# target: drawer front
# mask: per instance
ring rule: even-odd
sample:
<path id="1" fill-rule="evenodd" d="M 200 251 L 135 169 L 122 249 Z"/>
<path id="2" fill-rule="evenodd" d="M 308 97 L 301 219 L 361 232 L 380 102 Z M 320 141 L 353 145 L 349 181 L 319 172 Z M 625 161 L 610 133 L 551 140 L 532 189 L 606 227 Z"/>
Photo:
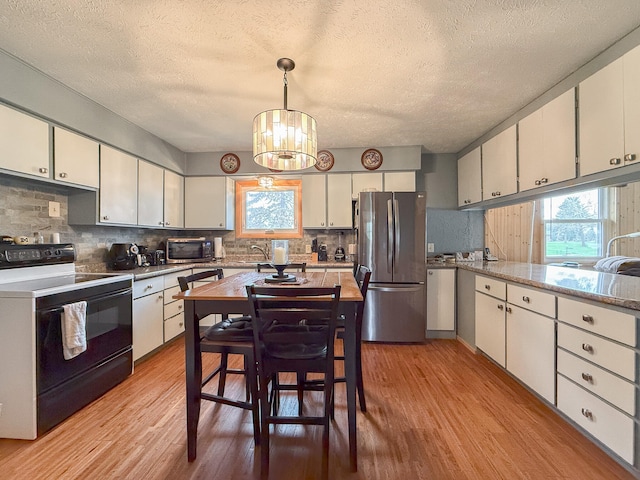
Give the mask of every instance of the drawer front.
<path id="1" fill-rule="evenodd" d="M 170 274 L 163 275 L 164 283 L 164 288 L 167 289 L 175 286 L 179 286 L 178 277 L 191 275 L 191 269 L 185 269 L 187 270 L 182 270 L 178 272 L 168 273 Z"/>
<path id="2" fill-rule="evenodd" d="M 597 306 L 570 299 L 558 297 L 558 319 L 594 333 L 611 338 L 622 343 L 632 346 L 636 346 L 636 317 L 630 314 L 624 313 L 604 307 Z"/>
<path id="3" fill-rule="evenodd" d="M 539 290 L 523 287 L 516 285 L 509 284 L 507 287 L 507 301 L 512 304 L 520 307 L 552 318 L 556 318 L 556 297 L 549 293 Z"/>
<path id="4" fill-rule="evenodd" d="M 557 350 L 557 371 L 572 380 L 577 384 L 610 402 L 630 415 L 635 415 L 635 385 L 611 373 L 561 349 Z"/>
<path id="5" fill-rule="evenodd" d="M 177 301 L 172 297 L 175 295 L 181 292 L 179 285 L 164 290 L 164 300 L 165 304 L 168 304 Z"/>
<path id="6" fill-rule="evenodd" d="M 633 419 L 586 391 L 582 389 L 558 374 L 557 382 L 558 400 L 558 408 L 566 415 L 629 463 L 633 465 L 634 437 L 634 423 Z"/>
<path id="7" fill-rule="evenodd" d="M 490 295 L 499 299 L 506 300 L 506 283 L 502 281 L 480 275 L 476 275 L 475 280 L 475 290 Z"/>
<path id="8" fill-rule="evenodd" d="M 559 322 L 558 327 L 558 346 L 563 348 L 583 358 L 632 381 L 636 379 L 635 353 L 632 349 L 597 336 L 591 334 Z"/>
<path id="9" fill-rule="evenodd" d="M 167 319 L 181 313 L 183 313 L 184 309 L 183 301 L 174 301 L 164 305 L 164 318 Z M 165 299 L 166 297 L 166 291 L 165 293 Z"/>
<path id="10" fill-rule="evenodd" d="M 164 343 L 170 340 L 183 332 L 184 332 L 184 313 L 179 314 L 164 321 Z"/>
<path id="11" fill-rule="evenodd" d="M 134 299 L 164 290 L 164 279 L 161 277 L 155 277 L 151 278 L 134 281 L 133 286 L 133 297 Z"/>

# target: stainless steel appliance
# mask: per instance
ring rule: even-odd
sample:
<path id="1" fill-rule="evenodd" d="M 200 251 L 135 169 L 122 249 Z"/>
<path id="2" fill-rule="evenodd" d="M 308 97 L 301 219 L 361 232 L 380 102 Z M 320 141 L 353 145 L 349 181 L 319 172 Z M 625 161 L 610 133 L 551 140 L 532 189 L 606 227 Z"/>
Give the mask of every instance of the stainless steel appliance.
<path id="1" fill-rule="evenodd" d="M 365 341 L 400 342 L 421 342 L 425 339 L 426 311 L 426 194 L 422 192 L 361 192 L 358 204 L 358 262 L 371 268 L 372 273 L 364 315 L 362 337 Z"/>
<path id="2" fill-rule="evenodd" d="M 97 398 L 130 375 L 133 369 L 132 342 L 132 275 L 75 273 L 74 261 L 76 256 L 73 244 L 45 244 L 41 245 L 0 245 L 0 311 L 4 312 L 0 324 L 0 401 L 2 408 L 0 419 L 0 438 L 34 439 Z M 63 351 L 61 318 L 64 306 L 85 300 L 87 304 L 85 330 L 87 349 L 69 360 L 64 358 Z"/>
<path id="3" fill-rule="evenodd" d="M 212 242 L 202 237 L 197 238 L 168 238 L 166 244 L 166 263 L 182 263 L 205 262 L 209 262 L 213 261 L 214 250 Z"/>

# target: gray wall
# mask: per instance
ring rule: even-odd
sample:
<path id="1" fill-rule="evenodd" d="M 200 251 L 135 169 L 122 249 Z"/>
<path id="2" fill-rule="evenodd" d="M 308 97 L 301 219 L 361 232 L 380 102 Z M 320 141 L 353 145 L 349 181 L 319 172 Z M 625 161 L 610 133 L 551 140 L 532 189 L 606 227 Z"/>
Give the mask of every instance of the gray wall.
<path id="1" fill-rule="evenodd" d="M 417 178 L 417 188 L 427 192 L 427 242 L 434 244 L 434 254 L 443 253 L 465 252 L 483 248 L 484 244 L 484 211 L 457 211 L 457 162 L 455 154 L 422 154 L 422 169 Z"/>
<path id="2" fill-rule="evenodd" d="M 8 54 L 0 50 L 0 101 L 36 115 L 44 120 L 76 131 L 101 142 L 115 147 L 180 173 L 184 173 L 186 157 L 183 152 L 95 102 Z"/>

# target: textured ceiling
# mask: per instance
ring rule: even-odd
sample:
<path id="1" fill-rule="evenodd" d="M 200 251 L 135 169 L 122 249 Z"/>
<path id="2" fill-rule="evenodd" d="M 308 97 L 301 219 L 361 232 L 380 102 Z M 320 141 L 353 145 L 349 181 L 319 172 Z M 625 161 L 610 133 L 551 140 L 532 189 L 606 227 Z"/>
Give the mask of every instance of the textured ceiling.
<path id="1" fill-rule="evenodd" d="M 640 0 L 181 0 L 56 0 L 0 0 L 0 48 L 38 69 L 184 151 L 251 151 L 251 121 L 258 112 L 282 106 L 282 72 L 275 67 L 278 57 L 291 57 L 297 65 L 289 75 L 289 108 L 305 111 L 318 119 L 319 148 L 422 145 L 425 152 L 457 152 L 554 85 L 640 24 Z"/>

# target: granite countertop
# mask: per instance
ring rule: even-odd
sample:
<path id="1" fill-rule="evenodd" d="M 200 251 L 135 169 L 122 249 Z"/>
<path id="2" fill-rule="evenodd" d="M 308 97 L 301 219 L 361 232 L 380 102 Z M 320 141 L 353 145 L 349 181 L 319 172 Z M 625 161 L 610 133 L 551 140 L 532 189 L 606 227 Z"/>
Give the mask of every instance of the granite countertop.
<path id="1" fill-rule="evenodd" d="M 238 268 L 255 269 L 257 263 L 270 263 L 255 256 L 249 257 L 232 257 L 212 262 L 184 263 L 186 264 L 167 264 L 158 266 L 140 267 L 130 270 L 113 270 L 108 268 L 103 264 L 82 268 L 83 271 L 89 271 L 92 273 L 110 273 L 133 274 L 135 280 L 139 280 L 177 272 L 193 268 Z M 309 270 L 316 268 L 353 268 L 353 262 L 341 262 L 331 261 L 311 263 L 310 259 L 306 258 L 300 258 L 293 256 L 289 261 L 296 263 L 306 262 Z"/>
<path id="2" fill-rule="evenodd" d="M 523 263 L 497 261 L 499 262 L 468 262 L 455 264 L 459 268 L 501 279 L 570 295 L 612 305 L 636 310 L 640 310 L 640 278 L 626 275 L 604 273 L 596 271 L 565 267 Z"/>

